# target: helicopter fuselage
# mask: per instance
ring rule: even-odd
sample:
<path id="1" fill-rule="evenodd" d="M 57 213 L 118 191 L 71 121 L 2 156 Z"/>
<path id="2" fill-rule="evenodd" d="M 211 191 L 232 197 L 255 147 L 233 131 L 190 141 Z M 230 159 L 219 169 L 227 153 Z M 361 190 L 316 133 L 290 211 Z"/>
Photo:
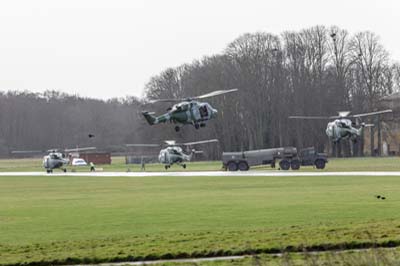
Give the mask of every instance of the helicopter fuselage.
<path id="1" fill-rule="evenodd" d="M 47 155 L 43 157 L 43 166 L 49 174 L 54 169 L 59 169 L 59 168 L 65 171 L 63 168 L 63 166 L 68 164 L 70 162 L 69 161 L 62 153 L 56 152 L 52 152 Z"/>
<path id="2" fill-rule="evenodd" d="M 197 128 L 205 126 L 205 121 L 215 118 L 217 115 L 218 111 L 212 107 L 209 103 L 204 102 L 192 101 L 185 101 L 174 105 L 168 109 L 168 112 L 162 115 L 156 117 L 147 112 L 143 112 L 143 114 L 150 125 L 161 123 L 170 122 L 185 125 L 189 124 L 193 125 Z M 176 128 L 178 132 L 179 129 Z"/>
<path id="3" fill-rule="evenodd" d="M 183 151 L 181 147 L 177 146 L 171 146 L 161 150 L 158 158 L 160 163 L 166 165 L 166 168 L 174 164 L 180 164 L 186 161 L 190 161 L 192 157 L 192 154 L 186 155 Z"/>
<path id="4" fill-rule="evenodd" d="M 358 136 L 361 136 L 363 128 L 363 125 L 362 127 L 358 129 L 354 127 L 353 126 L 352 121 L 349 119 L 341 118 L 328 123 L 326 130 L 326 133 L 329 138 L 334 142 L 338 142 L 342 139 L 346 139 L 351 138 L 354 142 Z"/>

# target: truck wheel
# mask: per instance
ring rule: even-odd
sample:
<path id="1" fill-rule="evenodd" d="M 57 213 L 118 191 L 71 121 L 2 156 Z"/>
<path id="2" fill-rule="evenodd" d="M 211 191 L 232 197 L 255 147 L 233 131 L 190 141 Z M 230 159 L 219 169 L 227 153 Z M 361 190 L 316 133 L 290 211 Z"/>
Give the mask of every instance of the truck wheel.
<path id="1" fill-rule="evenodd" d="M 280 168 L 283 170 L 289 170 L 290 166 L 290 162 L 288 160 L 284 159 L 285 160 L 281 160 L 279 163 Z"/>
<path id="2" fill-rule="evenodd" d="M 229 172 L 230 171 L 237 171 L 238 169 L 238 165 L 234 162 L 229 162 L 227 166 Z"/>
<path id="3" fill-rule="evenodd" d="M 240 171 L 248 171 L 249 169 L 249 167 L 246 161 L 241 161 L 240 163 L 239 161 L 238 167 Z"/>
<path id="4" fill-rule="evenodd" d="M 294 170 L 299 170 L 300 168 L 300 161 L 296 159 L 294 160 L 292 160 L 290 164 L 291 164 L 291 169 Z"/>
<path id="5" fill-rule="evenodd" d="M 315 165 L 317 169 L 324 169 L 325 167 L 325 161 L 321 159 L 317 159 L 315 162 Z"/>

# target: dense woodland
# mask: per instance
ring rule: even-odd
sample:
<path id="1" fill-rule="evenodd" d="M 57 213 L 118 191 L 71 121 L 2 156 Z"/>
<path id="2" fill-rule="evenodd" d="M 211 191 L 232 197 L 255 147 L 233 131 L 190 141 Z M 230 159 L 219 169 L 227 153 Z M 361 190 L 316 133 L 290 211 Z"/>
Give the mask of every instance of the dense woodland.
<path id="1" fill-rule="evenodd" d="M 181 98 L 200 95 L 215 90 L 238 88 L 239 92 L 207 99 L 219 111 L 218 118 L 208 123 L 207 127 L 197 130 L 187 125 L 177 134 L 173 126 L 168 124 L 150 127 L 140 115 L 140 111 L 145 110 L 163 113 L 169 107 L 167 103 L 149 104 L 135 98 L 114 99 L 107 101 L 83 98 L 50 91 L 41 94 L 9 92 L 0 93 L 0 154 L 6 156 L 13 150 L 47 149 L 54 147 L 96 146 L 105 150 L 119 151 L 124 143 L 152 143 L 168 139 L 187 141 L 215 138 L 220 140 L 219 145 L 204 147 L 209 157 L 218 158 L 221 151 L 230 151 L 291 145 L 301 147 L 315 146 L 321 151 L 327 149 L 328 140 L 325 134 L 326 121 L 293 121 L 288 119 L 288 115 L 335 115 L 337 111 L 369 112 L 379 108 L 379 102 L 382 97 L 400 89 L 400 65 L 393 62 L 377 36 L 371 32 L 349 33 L 345 30 L 335 27 L 316 26 L 299 32 L 283 32 L 280 36 L 262 32 L 242 35 L 228 45 L 222 53 L 204 58 L 175 68 L 170 68 L 151 78 L 145 86 L 145 98 Z M 359 141 L 355 155 L 363 155 L 362 150 L 363 141 Z M 95 138 L 88 138 L 87 133 L 95 134 Z"/>

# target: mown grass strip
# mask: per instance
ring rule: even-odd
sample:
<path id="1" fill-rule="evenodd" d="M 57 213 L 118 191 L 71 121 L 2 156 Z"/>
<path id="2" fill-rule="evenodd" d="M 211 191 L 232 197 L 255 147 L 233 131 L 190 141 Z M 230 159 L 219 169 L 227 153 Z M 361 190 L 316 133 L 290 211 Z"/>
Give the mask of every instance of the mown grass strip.
<path id="1" fill-rule="evenodd" d="M 400 240 L 388 240 L 390 241 L 376 242 L 356 242 L 356 241 L 333 244 L 328 243 L 316 245 L 306 246 L 301 245 L 297 246 L 287 246 L 283 248 L 276 247 L 270 248 L 262 248 L 252 249 L 252 248 L 234 251 L 221 249 L 219 250 L 211 250 L 197 251 L 190 253 L 183 252 L 160 254 L 149 254 L 145 256 L 137 256 L 133 255 L 112 257 L 108 258 L 84 257 L 85 258 L 71 257 L 60 260 L 46 260 L 27 262 L 18 263 L 0 264 L 3 266 L 40 266 L 63 265 L 91 264 L 124 262 L 147 261 L 168 260 L 187 259 L 206 258 L 232 256 L 256 255 L 263 254 L 275 254 L 305 252 L 316 252 L 339 251 L 357 250 L 375 248 L 392 248 L 400 246 Z"/>

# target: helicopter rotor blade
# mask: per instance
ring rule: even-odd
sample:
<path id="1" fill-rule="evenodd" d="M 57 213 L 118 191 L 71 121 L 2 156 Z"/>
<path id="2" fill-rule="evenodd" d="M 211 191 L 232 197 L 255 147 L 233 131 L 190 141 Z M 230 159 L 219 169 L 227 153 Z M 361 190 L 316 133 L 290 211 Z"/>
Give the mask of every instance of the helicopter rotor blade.
<path id="1" fill-rule="evenodd" d="M 152 103 L 165 102 L 173 102 L 188 101 L 196 99 L 202 99 L 224 94 L 234 92 L 239 90 L 236 88 L 228 90 L 220 90 L 214 91 L 209 93 L 194 97 L 179 98 L 173 99 L 149 99 L 145 102 L 152 104 Z"/>
<path id="2" fill-rule="evenodd" d="M 158 144 L 125 144 L 126 147 L 160 147 L 160 145 Z"/>
<path id="3" fill-rule="evenodd" d="M 171 146 L 178 145 L 175 140 L 166 140 L 163 142 L 169 146 Z"/>
<path id="4" fill-rule="evenodd" d="M 181 143 L 179 145 L 189 146 L 202 144 L 209 143 L 213 143 L 218 142 L 218 139 L 211 139 L 209 140 L 205 140 L 193 142 Z"/>
<path id="5" fill-rule="evenodd" d="M 356 114 L 349 117 L 361 117 L 372 116 L 382 114 L 388 113 L 392 113 L 393 111 L 390 109 L 386 109 L 388 110 L 384 110 L 373 112 L 358 114 Z"/>
<path id="6" fill-rule="evenodd" d="M 150 100 L 152 99 L 148 100 L 147 99 L 146 103 L 150 103 L 151 104 L 161 102 L 178 102 L 186 100 L 184 99 L 158 99 Z"/>
<path id="7" fill-rule="evenodd" d="M 32 154 L 39 153 L 43 153 L 43 151 L 41 150 L 15 150 L 10 152 L 13 154 Z"/>
<path id="8" fill-rule="evenodd" d="M 298 119 L 315 120 L 327 120 L 332 118 L 333 117 L 321 116 L 290 116 L 287 118 L 292 119 Z"/>
<path id="9" fill-rule="evenodd" d="M 69 149 L 65 149 L 64 152 L 74 152 L 83 151 L 94 150 L 97 148 L 95 147 L 84 147 L 80 148 L 75 148 Z"/>
<path id="10" fill-rule="evenodd" d="M 348 117 L 351 112 L 349 111 L 339 111 L 338 114 L 338 116 L 336 117 L 341 118 Z"/>
<path id="11" fill-rule="evenodd" d="M 224 94 L 238 91 L 238 89 L 236 88 L 228 90 L 219 90 L 215 91 L 202 95 L 195 97 L 191 98 L 194 99 L 202 99 L 216 96 Z"/>
<path id="12" fill-rule="evenodd" d="M 372 124 L 364 124 L 364 127 L 374 127 L 376 125 Z"/>

